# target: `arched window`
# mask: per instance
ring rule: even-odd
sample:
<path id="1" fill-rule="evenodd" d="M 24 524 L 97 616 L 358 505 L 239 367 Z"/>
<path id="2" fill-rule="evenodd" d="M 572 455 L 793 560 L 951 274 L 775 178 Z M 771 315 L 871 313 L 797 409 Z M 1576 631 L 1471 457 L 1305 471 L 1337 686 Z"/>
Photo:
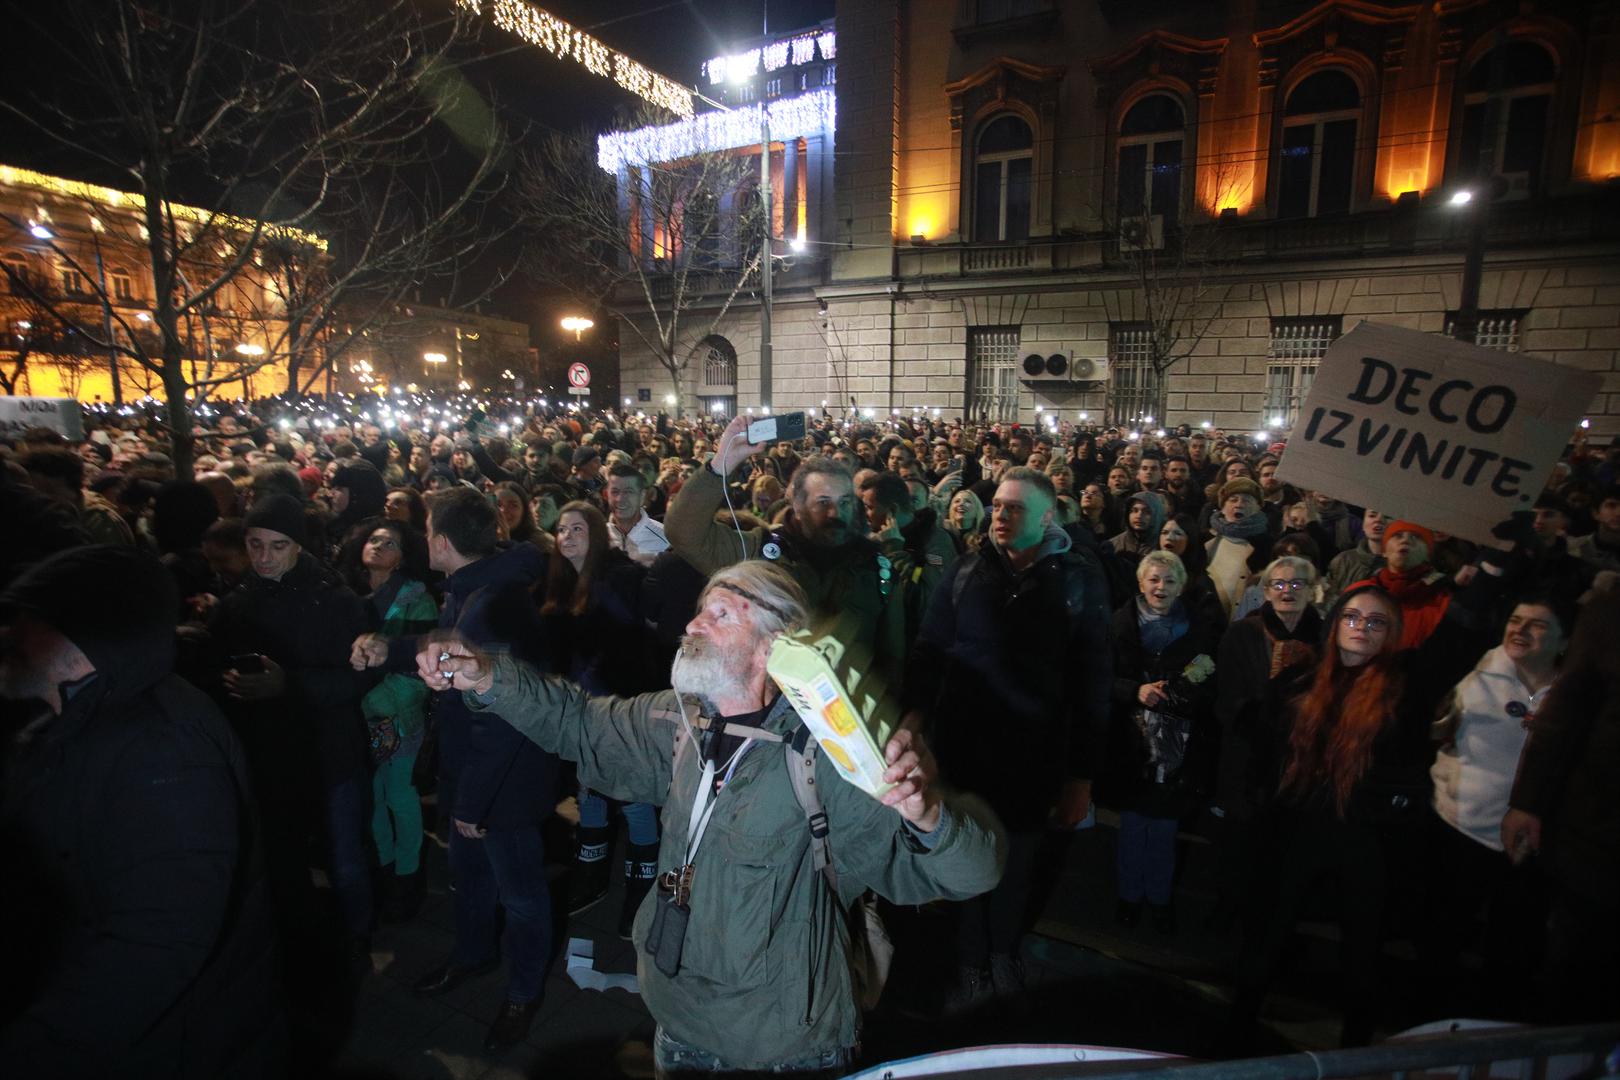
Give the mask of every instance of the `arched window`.
<path id="1" fill-rule="evenodd" d="M 1279 167 L 1279 217 L 1310 217 L 1349 211 L 1355 172 L 1357 132 L 1362 99 L 1356 83 L 1343 70 L 1327 69 L 1308 76 L 1289 93 L 1285 105 Z"/>
<path id="2" fill-rule="evenodd" d="M 736 351 L 727 339 L 718 335 L 710 335 L 700 342 L 697 350 L 699 359 L 703 362 L 703 386 L 705 390 L 733 390 L 736 382 Z"/>
<path id="3" fill-rule="evenodd" d="M 1015 115 L 1002 115 L 987 122 L 980 129 L 975 148 L 974 228 L 973 237 L 976 241 L 1021 243 L 1029 239 L 1034 139 L 1029 125 Z"/>
<path id="4" fill-rule="evenodd" d="M 1540 44 L 1522 40 L 1500 45 L 1479 59 L 1471 68 L 1466 80 L 1458 165 L 1460 175 L 1466 178 L 1501 176 L 1509 181 L 1509 193 L 1528 194 L 1539 183 L 1557 70 L 1552 56 Z"/>
<path id="5" fill-rule="evenodd" d="M 734 346 L 722 335 L 708 335 L 698 343 L 695 352 L 697 360 L 701 362 L 703 374 L 697 392 L 704 414 L 736 415 L 736 382 L 737 356 Z"/>
<path id="6" fill-rule="evenodd" d="M 1180 102 L 1168 94 L 1157 93 L 1146 96 L 1130 108 L 1121 122 L 1118 155 L 1118 210 L 1121 221 L 1155 215 L 1161 216 L 1167 228 L 1178 222 L 1182 196 L 1182 169 L 1185 134 L 1185 114 Z"/>

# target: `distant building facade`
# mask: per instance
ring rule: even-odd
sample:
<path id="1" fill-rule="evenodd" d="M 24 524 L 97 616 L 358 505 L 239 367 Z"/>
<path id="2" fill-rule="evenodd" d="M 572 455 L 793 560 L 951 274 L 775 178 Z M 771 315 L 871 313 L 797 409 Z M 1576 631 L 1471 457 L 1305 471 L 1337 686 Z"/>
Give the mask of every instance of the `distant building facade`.
<path id="1" fill-rule="evenodd" d="M 159 350 L 151 314 L 155 291 L 147 250 L 144 201 L 131 193 L 0 164 L 0 256 L 6 267 L 0 282 L 0 367 L 10 378 L 21 354 L 27 362 L 16 374 L 14 393 L 109 401 L 113 399 L 113 351 L 102 346 L 108 341 L 138 341 L 153 355 Z M 273 356 L 274 342 L 285 333 L 284 309 L 271 278 L 252 257 L 187 328 L 185 362 L 195 382 L 237 373 L 242 377 L 210 388 L 215 397 L 270 395 L 286 388 L 287 367 Z M 254 224 L 194 207 L 171 203 L 168 213 L 182 245 L 203 234 L 213 237 L 246 237 Z M 120 391 L 125 399 L 164 396 L 159 375 L 126 355 L 116 360 Z M 207 280 L 239 254 L 223 242 L 218 250 L 193 250 L 185 262 L 196 280 Z M 282 228 L 277 236 L 322 254 L 327 241 L 312 233 Z"/>
<path id="2" fill-rule="evenodd" d="M 1480 280 L 1478 342 L 1603 373 L 1603 388 L 1590 410 L 1593 435 L 1620 433 L 1620 5 L 1612 0 L 1264 3 L 1251 5 L 1034 0 L 866 0 L 838 4 L 833 150 L 813 252 L 773 304 L 771 385 L 759 385 L 759 303 L 738 304 L 700 349 L 733 366 L 734 406 L 857 408 L 877 415 L 922 410 L 1028 424 L 1051 416 L 1145 426 L 1205 423 L 1234 430 L 1290 427 L 1325 347 L 1363 318 L 1438 333 L 1463 314 L 1463 261 L 1470 229 L 1483 204 L 1487 255 Z M 623 386 L 662 389 L 661 369 L 622 335 Z"/>

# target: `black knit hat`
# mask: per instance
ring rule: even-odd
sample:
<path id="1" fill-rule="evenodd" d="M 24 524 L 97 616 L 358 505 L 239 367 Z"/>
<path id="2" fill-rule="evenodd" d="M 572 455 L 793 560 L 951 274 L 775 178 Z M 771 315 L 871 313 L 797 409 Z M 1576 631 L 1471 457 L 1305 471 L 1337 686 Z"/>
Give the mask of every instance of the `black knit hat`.
<path id="1" fill-rule="evenodd" d="M 7 622 L 23 611 L 57 630 L 83 652 L 101 676 L 111 682 L 121 696 L 157 680 L 173 668 L 175 629 L 179 600 L 173 577 L 154 556 L 123 544 L 75 547 L 55 554 L 25 571 L 0 594 L 0 622 Z"/>
<path id="2" fill-rule="evenodd" d="M 278 493 L 263 496 L 256 500 L 246 516 L 244 524 L 247 529 L 259 528 L 281 533 L 301 545 L 305 543 L 309 533 L 303 505 L 288 495 Z"/>

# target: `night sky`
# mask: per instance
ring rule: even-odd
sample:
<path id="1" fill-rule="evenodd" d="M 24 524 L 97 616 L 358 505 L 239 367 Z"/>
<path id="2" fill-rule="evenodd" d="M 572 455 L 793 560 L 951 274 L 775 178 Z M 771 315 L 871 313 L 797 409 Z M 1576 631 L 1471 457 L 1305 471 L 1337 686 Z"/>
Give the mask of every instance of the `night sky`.
<path id="1" fill-rule="evenodd" d="M 675 81 L 702 89 L 702 61 L 761 34 L 762 0 L 542 0 L 538 5 Z M 570 61 L 558 60 L 489 25 L 483 35 L 489 58 L 471 60 L 464 69 L 469 82 L 505 110 L 515 128 L 600 131 L 611 126 L 617 111 L 634 108 L 640 100 Z M 54 22 L 57 11 L 90 10 L 98 19 L 113 6 L 88 0 L 66 0 L 59 9 L 47 4 L 18 13 L 12 45 L 29 42 L 0 73 L 0 92 L 8 102 L 37 110 L 38 90 L 73 101 L 74 83 L 62 74 L 74 66 L 62 57 L 72 46 Z M 130 183 L 107 167 L 55 145 L 10 116 L 0 123 L 0 162 L 127 188 Z M 561 305 L 540 295 L 519 276 L 496 294 L 492 307 L 507 316 L 530 322 L 543 331 L 540 344 L 555 330 L 554 315 Z M 775 34 L 810 26 L 833 15 L 834 0 L 768 0 L 770 31 Z M 257 5 L 256 18 L 282 18 L 283 7 L 268 2 Z M 494 256 L 508 264 L 515 259 L 515 247 L 506 243 Z M 448 8 L 450 0 L 419 0 L 427 12 Z M 206 202 L 205 191 L 177 193 L 187 201 Z M 340 5 L 366 0 L 329 0 Z M 271 36 L 283 28 L 268 28 Z"/>

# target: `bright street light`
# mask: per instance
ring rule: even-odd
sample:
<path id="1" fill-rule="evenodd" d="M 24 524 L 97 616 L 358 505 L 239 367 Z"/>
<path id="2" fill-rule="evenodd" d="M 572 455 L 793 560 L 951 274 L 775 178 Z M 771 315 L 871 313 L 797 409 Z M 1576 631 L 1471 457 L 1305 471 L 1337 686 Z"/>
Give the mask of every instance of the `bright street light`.
<path id="1" fill-rule="evenodd" d="M 252 357 L 258 357 L 264 355 L 265 350 L 262 345 L 247 343 L 240 343 L 235 346 L 235 352 L 240 355 Z"/>
<path id="2" fill-rule="evenodd" d="M 561 319 L 560 324 L 561 328 L 574 333 L 577 341 L 581 340 L 583 332 L 595 326 L 594 321 L 588 318 L 576 316 L 569 316 Z"/>
<path id="3" fill-rule="evenodd" d="M 439 352 L 424 352 L 423 357 L 424 361 L 431 364 L 443 364 L 447 362 L 447 358 L 446 354 Z"/>
<path id="4" fill-rule="evenodd" d="M 1449 200 L 1450 205 L 1455 206 L 1462 206 L 1468 204 L 1473 199 L 1473 193 L 1471 189 L 1463 188 L 1452 193 Z"/>

